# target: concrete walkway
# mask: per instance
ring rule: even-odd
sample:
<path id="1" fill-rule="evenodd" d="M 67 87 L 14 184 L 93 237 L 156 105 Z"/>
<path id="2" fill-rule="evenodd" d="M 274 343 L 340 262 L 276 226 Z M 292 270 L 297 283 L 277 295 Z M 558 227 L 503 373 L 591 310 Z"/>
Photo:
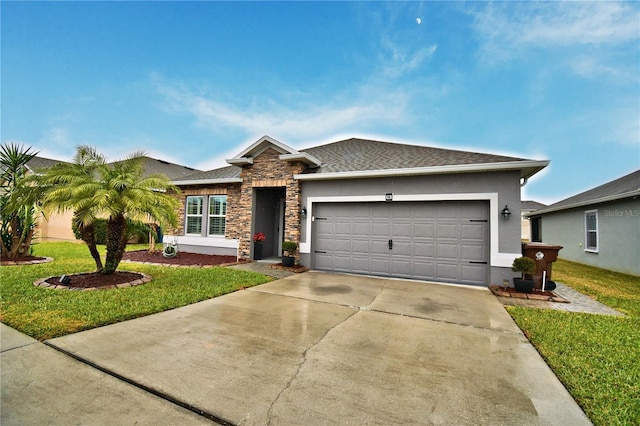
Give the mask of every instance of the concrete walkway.
<path id="1" fill-rule="evenodd" d="M 314 272 L 308 272 L 170 311 L 54 339 L 45 344 L 19 341 L 5 348 L 3 331 L 2 376 L 2 424 L 197 424 L 213 419 L 226 424 L 256 425 L 329 424 L 432 424 L 589 425 L 586 417 L 496 299 L 487 289 Z M 54 347 L 85 362 L 81 363 L 50 348 Z"/>

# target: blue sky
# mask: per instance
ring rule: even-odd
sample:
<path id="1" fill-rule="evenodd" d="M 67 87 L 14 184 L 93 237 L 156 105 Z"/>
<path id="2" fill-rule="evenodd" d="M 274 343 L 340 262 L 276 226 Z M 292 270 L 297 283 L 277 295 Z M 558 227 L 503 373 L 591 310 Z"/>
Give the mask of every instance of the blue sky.
<path id="1" fill-rule="evenodd" d="M 31 146 L 46 157 L 70 161 L 78 144 L 91 144 L 113 161 L 139 149 L 151 156 L 206 170 L 226 165 L 223 159 L 233 157 L 265 133 L 297 150 L 350 137 L 358 137 L 552 160 L 550 166 L 524 186 L 523 198 L 552 203 L 640 168 L 640 2 L 85 2 L 1 2 L 1 140 Z"/>

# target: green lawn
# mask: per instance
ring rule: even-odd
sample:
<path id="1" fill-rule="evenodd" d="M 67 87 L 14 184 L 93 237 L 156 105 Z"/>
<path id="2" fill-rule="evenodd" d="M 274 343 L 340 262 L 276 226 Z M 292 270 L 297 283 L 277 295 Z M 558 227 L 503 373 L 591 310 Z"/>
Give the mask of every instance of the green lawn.
<path id="1" fill-rule="evenodd" d="M 183 306 L 269 281 L 264 275 L 227 268 L 175 268 L 122 262 L 117 270 L 124 270 L 144 272 L 152 276 L 153 281 L 143 285 L 123 289 L 90 291 L 52 290 L 33 286 L 32 282 L 39 278 L 96 270 L 86 245 L 70 243 L 43 243 L 34 246 L 34 255 L 54 257 L 55 261 L 47 264 L 18 266 L 4 266 L 0 268 L 0 321 L 38 340 L 43 340 Z"/>
<path id="2" fill-rule="evenodd" d="M 507 307 L 508 311 L 588 416 L 595 425 L 640 425 L 640 277 L 618 273 L 558 259 L 553 268 L 553 278 L 628 315 L 624 317 L 575 313 L 518 307 Z"/>

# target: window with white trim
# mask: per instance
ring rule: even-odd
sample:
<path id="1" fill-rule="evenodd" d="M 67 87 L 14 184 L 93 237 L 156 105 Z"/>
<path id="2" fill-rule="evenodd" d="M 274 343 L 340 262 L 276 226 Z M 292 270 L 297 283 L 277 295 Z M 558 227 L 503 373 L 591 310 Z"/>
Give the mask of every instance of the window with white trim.
<path id="1" fill-rule="evenodd" d="M 225 236 L 225 228 L 227 204 L 227 196 L 210 196 L 209 199 L 208 224 L 208 236 Z"/>
<path id="2" fill-rule="evenodd" d="M 185 218 L 186 216 L 185 233 L 188 235 L 201 235 L 202 231 L 203 208 L 204 196 L 188 196 L 186 200 Z"/>
<path id="3" fill-rule="evenodd" d="M 598 233 L 598 213 L 596 209 L 591 211 L 585 211 L 585 251 L 592 252 L 598 252 L 598 242 L 599 238 Z"/>

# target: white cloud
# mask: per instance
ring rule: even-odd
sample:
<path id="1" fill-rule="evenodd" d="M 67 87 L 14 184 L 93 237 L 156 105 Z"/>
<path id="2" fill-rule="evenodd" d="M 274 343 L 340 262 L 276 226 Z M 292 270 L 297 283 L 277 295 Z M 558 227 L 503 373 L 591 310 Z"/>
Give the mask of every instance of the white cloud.
<path id="1" fill-rule="evenodd" d="M 398 89 L 394 92 L 374 91 L 372 87 L 364 86 L 360 87 L 359 95 L 355 98 L 341 96 L 347 100 L 329 100 L 312 104 L 306 102 L 282 104 L 270 99 L 244 106 L 220 99 L 212 95 L 199 94 L 183 85 L 174 85 L 154 78 L 156 88 L 165 98 L 167 111 L 187 113 L 195 118 L 198 125 L 216 132 L 226 129 L 239 130 L 247 135 L 258 135 L 268 134 L 278 138 L 291 138 L 296 140 L 317 138 L 343 130 L 365 127 L 370 123 L 376 123 L 383 120 L 390 123 L 403 121 L 407 115 L 407 104 L 409 95 L 405 95 L 402 89 Z"/>
<path id="2" fill-rule="evenodd" d="M 591 76 L 595 73 L 616 74 L 611 65 L 604 65 L 614 57 L 610 51 L 619 46 L 635 43 L 640 39 L 640 11 L 636 2 L 565 2 L 518 2 L 490 3 L 472 11 L 474 22 L 473 26 L 482 41 L 481 54 L 484 61 L 490 63 L 499 63 L 510 59 L 529 56 L 532 49 L 562 49 L 571 68 L 578 74 Z M 576 56 L 577 51 L 581 52 L 581 56 Z"/>

